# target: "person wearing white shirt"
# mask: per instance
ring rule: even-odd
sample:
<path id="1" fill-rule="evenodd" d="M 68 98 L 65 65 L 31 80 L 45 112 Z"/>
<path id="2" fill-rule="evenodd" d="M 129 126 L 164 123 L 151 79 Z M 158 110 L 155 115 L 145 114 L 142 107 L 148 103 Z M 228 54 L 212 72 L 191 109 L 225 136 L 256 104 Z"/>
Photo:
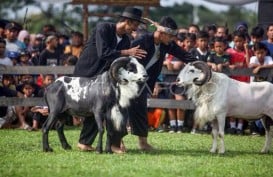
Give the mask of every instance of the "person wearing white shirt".
<path id="1" fill-rule="evenodd" d="M 255 55 L 250 58 L 249 68 L 251 68 L 253 69 L 253 73 L 256 74 L 261 70 L 259 69 L 268 68 L 273 68 L 273 60 L 271 56 L 268 56 L 266 55 L 268 51 L 267 47 L 264 43 L 260 42 L 256 43 L 255 43 L 253 47 L 254 49 L 254 53 Z M 271 81 L 272 79 L 272 78 L 270 79 L 265 77 L 255 76 L 256 77 L 252 77 L 251 81 Z"/>

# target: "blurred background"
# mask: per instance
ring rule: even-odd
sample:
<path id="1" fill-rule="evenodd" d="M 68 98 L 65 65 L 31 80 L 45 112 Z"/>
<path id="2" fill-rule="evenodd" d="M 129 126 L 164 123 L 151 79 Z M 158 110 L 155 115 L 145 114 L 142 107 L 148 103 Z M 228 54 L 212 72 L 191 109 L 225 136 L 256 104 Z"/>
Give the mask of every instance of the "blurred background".
<path id="1" fill-rule="evenodd" d="M 258 24 L 258 1 L 252 0 L 162 0 L 158 0 L 160 5 L 152 7 L 146 7 L 147 13 L 146 15 L 155 20 L 159 20 L 159 18 L 165 15 L 173 16 L 177 22 L 179 26 L 183 27 L 193 23 L 197 24 L 201 27 L 208 24 L 226 25 L 230 29 L 234 29 L 235 25 L 240 21 L 244 21 L 251 27 L 252 27 Z M 41 31 L 43 25 L 48 24 L 53 24 L 56 28 L 60 29 L 62 33 L 68 33 L 73 30 L 78 31 L 82 31 L 83 27 L 83 4 L 72 4 L 73 0 L 1 0 L 0 5 L 0 18 L 8 20 L 13 20 L 22 24 L 24 28 L 31 32 L 37 32 Z M 88 11 L 92 14 L 112 14 L 109 16 L 96 16 L 89 15 L 88 20 L 88 25 L 89 29 L 93 27 L 97 21 L 115 21 L 118 19 L 112 15 L 123 11 L 124 6 L 94 5 L 88 5 Z M 78 0 L 82 2 L 88 2 L 88 0 Z M 142 8 L 144 7 L 140 6 L 138 7 Z"/>

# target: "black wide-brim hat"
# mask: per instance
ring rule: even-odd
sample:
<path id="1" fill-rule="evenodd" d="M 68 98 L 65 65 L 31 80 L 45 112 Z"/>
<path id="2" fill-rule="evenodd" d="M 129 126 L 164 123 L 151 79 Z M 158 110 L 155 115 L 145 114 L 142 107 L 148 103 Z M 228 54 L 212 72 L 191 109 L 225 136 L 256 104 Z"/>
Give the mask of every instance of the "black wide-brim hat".
<path id="1" fill-rule="evenodd" d="M 122 14 L 118 16 L 130 19 L 137 21 L 141 23 L 145 23 L 146 22 L 142 21 L 142 10 L 139 9 L 134 7 L 126 7 Z"/>

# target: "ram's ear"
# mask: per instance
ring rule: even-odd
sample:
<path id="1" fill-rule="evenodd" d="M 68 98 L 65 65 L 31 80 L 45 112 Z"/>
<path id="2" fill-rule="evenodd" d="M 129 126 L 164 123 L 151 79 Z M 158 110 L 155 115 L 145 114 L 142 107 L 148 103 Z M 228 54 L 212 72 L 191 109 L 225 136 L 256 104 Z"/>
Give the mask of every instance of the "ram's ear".
<path id="1" fill-rule="evenodd" d="M 119 77 L 120 68 L 125 67 L 128 63 L 129 61 L 130 63 L 130 58 L 128 57 L 119 57 L 121 58 L 117 58 L 111 65 L 109 71 L 110 77 L 115 81 L 119 83 L 123 82 L 122 81 Z"/>
<path id="2" fill-rule="evenodd" d="M 193 66 L 202 71 L 203 74 L 198 78 L 197 78 L 193 81 L 194 83 L 195 84 L 200 86 L 204 84 L 210 80 L 212 75 L 211 69 L 209 67 L 205 62 L 201 61 L 196 61 L 192 63 Z"/>

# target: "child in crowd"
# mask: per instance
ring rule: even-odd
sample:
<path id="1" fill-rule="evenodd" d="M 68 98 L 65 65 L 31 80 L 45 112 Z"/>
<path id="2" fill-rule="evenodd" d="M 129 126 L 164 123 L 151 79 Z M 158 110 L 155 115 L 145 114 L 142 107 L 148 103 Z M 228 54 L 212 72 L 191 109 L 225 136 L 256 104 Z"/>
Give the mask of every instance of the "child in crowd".
<path id="1" fill-rule="evenodd" d="M 18 106 L 20 107 L 16 107 L 16 114 L 19 121 L 19 128 L 24 129 L 30 131 L 32 131 L 33 130 L 31 126 L 30 126 L 28 121 L 32 121 L 32 117 L 33 115 L 31 111 L 31 107 L 27 106 Z M 21 90 L 24 95 L 25 98 L 29 98 L 33 96 L 34 88 L 32 83 L 25 82 L 22 86 L 22 90 Z"/>
<path id="2" fill-rule="evenodd" d="M 198 60 L 202 61 L 207 62 L 208 56 L 209 58 L 210 53 L 208 49 L 208 46 L 209 36 L 208 32 L 204 31 L 200 31 L 197 35 L 196 37 L 197 37 L 196 43 L 197 47 L 192 49 L 189 51 L 193 56 L 194 57 Z M 193 121 L 193 125 L 191 133 L 194 134 L 196 133 L 196 129 L 198 125 L 194 122 Z"/>
<path id="3" fill-rule="evenodd" d="M 32 107 L 31 110 L 34 113 L 33 118 L 33 123 L 32 127 L 34 130 L 38 130 L 45 121 L 47 119 L 48 115 L 48 107 L 46 106 L 34 106 L 36 107 Z M 43 97 L 45 93 L 46 89 L 47 86 L 51 84 L 55 80 L 54 75 L 51 74 L 41 75 L 43 85 L 42 86 L 38 93 L 38 97 Z"/>
<path id="4" fill-rule="evenodd" d="M 196 43 L 196 35 L 193 33 L 178 33 L 177 37 L 177 41 L 179 46 L 183 46 L 182 47 L 185 51 L 189 51 L 193 48 L 195 47 Z"/>
<path id="5" fill-rule="evenodd" d="M 253 46 L 254 52 L 254 56 L 250 57 L 249 68 L 253 68 L 253 73 L 256 74 L 262 69 L 265 68 L 273 68 L 273 60 L 271 56 L 267 56 L 268 51 L 267 46 L 263 43 L 259 42 L 255 42 Z M 250 123 L 250 129 L 252 134 L 256 134 L 259 133 L 260 135 L 264 135 L 264 128 L 260 120 L 258 120 Z M 255 76 L 255 77 L 250 80 L 257 82 L 266 81 L 270 81 L 273 79 L 259 76 Z"/>
<path id="6" fill-rule="evenodd" d="M 181 133 L 183 129 L 184 130 L 183 126 L 185 117 L 185 110 L 179 109 L 169 109 L 168 111 L 170 124 L 170 128 L 169 133 L 175 133 L 173 132 Z M 184 64 L 182 61 L 176 58 L 171 55 L 168 55 L 163 64 L 168 70 L 173 71 L 179 71 L 183 68 Z M 168 93 L 168 97 L 173 98 L 176 100 L 185 100 L 185 98 L 182 94 L 181 88 L 175 87 L 173 89 L 169 88 Z M 175 75 L 166 75 L 164 79 L 165 83 L 166 82 L 172 83 L 175 82 L 177 76 Z M 184 44 L 182 40 L 184 39 L 181 35 L 183 34 L 179 34 L 177 39 L 176 41 L 177 45 L 183 48 L 183 44 Z M 178 94 L 176 93 L 179 92 Z"/>
<path id="7" fill-rule="evenodd" d="M 210 53 L 208 50 L 208 46 L 209 34 L 205 31 L 201 31 L 197 34 L 196 39 L 197 37 L 196 43 L 197 47 L 190 50 L 189 52 L 198 60 L 202 61 L 207 62 L 207 59 Z"/>
<path id="8" fill-rule="evenodd" d="M 252 48 L 254 44 L 258 42 L 261 42 L 263 38 L 264 33 L 264 29 L 260 26 L 254 26 L 256 27 L 252 28 L 250 35 L 251 43 L 250 41 L 250 45 Z"/>
<path id="9" fill-rule="evenodd" d="M 161 108 L 149 108 L 148 111 L 148 123 L 149 127 L 158 131 L 158 132 L 162 132 L 164 131 L 164 127 L 163 129 L 162 124 L 165 120 L 165 118 L 166 114 L 165 109 Z M 164 93 L 160 83 L 157 82 L 155 85 L 153 92 L 151 96 L 153 98 L 165 98 L 165 94 Z"/>
<path id="10" fill-rule="evenodd" d="M 253 68 L 253 73 L 256 74 L 262 69 L 265 68 L 273 68 L 273 61 L 271 56 L 267 56 L 268 50 L 265 44 L 260 42 L 256 42 L 253 47 L 254 51 L 254 57 L 253 55 L 250 59 L 249 65 L 249 68 Z M 269 78 L 263 77 L 257 76 L 252 80 L 257 82 L 260 81 L 266 81 L 269 79 L 271 82 L 271 78 Z"/>
<path id="11" fill-rule="evenodd" d="M 11 59 L 5 56 L 7 55 L 5 54 L 6 48 L 6 41 L 4 39 L 0 38 L 0 64 L 3 65 L 9 66 L 13 66 L 13 63 Z"/>
<path id="12" fill-rule="evenodd" d="M 222 72 L 223 67 L 228 67 L 230 63 L 229 64 L 230 59 L 230 55 L 225 52 L 226 45 L 224 39 L 221 37 L 216 37 L 214 40 L 214 53 L 211 53 L 208 58 L 207 63 L 211 68 L 213 71 L 218 72 Z"/>
<path id="13" fill-rule="evenodd" d="M 246 37 L 244 33 L 240 31 L 235 31 L 233 34 L 233 38 L 234 46 L 233 48 L 229 48 L 226 52 L 230 54 L 231 58 L 229 67 L 232 69 L 239 68 L 244 68 L 248 67 L 249 62 L 253 52 L 249 49 L 248 44 L 246 41 Z M 243 130 L 244 120 L 242 119 L 238 119 L 238 123 L 236 128 L 236 119 L 232 117 L 229 118 L 229 123 L 230 127 L 227 131 L 227 133 L 234 134 L 242 135 L 243 134 Z M 231 76 L 231 78 L 243 82 L 248 82 L 250 81 L 250 77 L 248 76 Z"/>
<path id="14" fill-rule="evenodd" d="M 20 54 L 18 63 L 15 65 L 20 66 L 33 66 L 34 64 L 32 63 L 30 53 L 27 51 L 21 51 Z"/>

